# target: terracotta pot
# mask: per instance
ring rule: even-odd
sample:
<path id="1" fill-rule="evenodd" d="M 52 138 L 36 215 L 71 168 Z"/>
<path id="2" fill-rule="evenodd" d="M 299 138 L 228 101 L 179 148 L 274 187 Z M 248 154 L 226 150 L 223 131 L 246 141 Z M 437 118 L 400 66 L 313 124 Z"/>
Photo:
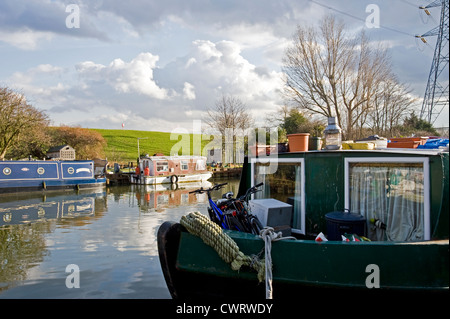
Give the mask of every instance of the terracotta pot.
<path id="1" fill-rule="evenodd" d="M 309 137 L 310 133 L 298 133 L 296 134 L 291 134 L 287 135 L 288 140 L 289 144 L 289 151 L 292 152 L 299 152 L 308 151 Z"/>

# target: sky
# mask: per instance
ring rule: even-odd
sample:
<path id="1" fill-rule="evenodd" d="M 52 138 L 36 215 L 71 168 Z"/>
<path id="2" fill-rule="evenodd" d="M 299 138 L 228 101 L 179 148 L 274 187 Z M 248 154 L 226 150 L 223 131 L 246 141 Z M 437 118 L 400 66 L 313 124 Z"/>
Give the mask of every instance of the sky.
<path id="1" fill-rule="evenodd" d="M 429 37 L 426 44 L 413 36 L 425 33 L 438 25 L 440 8 L 430 9 L 431 16 L 427 16 L 418 6 L 430 3 L 430 0 L 386 0 L 382 1 L 342 0 L 329 1 L 325 0 L 140 0 L 0 0 L 0 87 L 7 86 L 25 95 L 30 104 L 46 112 L 53 125 L 67 125 L 91 128 L 123 129 L 138 130 L 170 132 L 179 128 L 192 131 L 195 121 L 204 118 L 206 109 L 211 108 L 222 95 L 233 95 L 246 104 L 258 125 L 264 125 L 265 119 L 283 105 L 282 57 L 298 25 L 316 26 L 324 15 L 332 14 L 344 21 L 349 31 L 365 30 L 371 41 L 382 43 L 388 48 L 394 70 L 400 81 L 409 87 L 417 98 L 416 113 L 419 114 L 432 62 L 436 37 Z M 441 113 L 434 126 L 449 126 L 448 109 Z"/>

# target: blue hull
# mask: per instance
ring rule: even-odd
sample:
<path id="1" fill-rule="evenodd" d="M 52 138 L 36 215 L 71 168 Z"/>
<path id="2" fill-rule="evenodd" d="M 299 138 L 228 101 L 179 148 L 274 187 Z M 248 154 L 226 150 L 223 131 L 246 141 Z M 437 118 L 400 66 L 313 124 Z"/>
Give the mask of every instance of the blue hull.
<path id="1" fill-rule="evenodd" d="M 0 164 L 0 193 L 6 193 L 26 191 L 39 191 L 69 189 L 67 190 L 101 187 L 106 186 L 106 178 L 102 177 L 97 179 L 94 175 L 94 165 L 93 161 L 2 161 Z"/>

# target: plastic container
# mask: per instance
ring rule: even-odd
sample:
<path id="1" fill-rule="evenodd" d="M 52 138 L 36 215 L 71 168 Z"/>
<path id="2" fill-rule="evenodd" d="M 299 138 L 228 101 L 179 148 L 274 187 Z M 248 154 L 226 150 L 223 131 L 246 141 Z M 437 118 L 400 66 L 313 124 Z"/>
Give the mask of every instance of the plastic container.
<path id="1" fill-rule="evenodd" d="M 356 234 L 359 236 L 366 236 L 366 219 L 362 215 L 348 212 L 349 211 L 334 211 L 336 212 L 331 212 L 325 215 L 327 228 L 327 236 L 328 240 L 334 240 L 341 241 L 342 239 L 341 235 L 343 235 L 346 233 L 352 234 Z"/>

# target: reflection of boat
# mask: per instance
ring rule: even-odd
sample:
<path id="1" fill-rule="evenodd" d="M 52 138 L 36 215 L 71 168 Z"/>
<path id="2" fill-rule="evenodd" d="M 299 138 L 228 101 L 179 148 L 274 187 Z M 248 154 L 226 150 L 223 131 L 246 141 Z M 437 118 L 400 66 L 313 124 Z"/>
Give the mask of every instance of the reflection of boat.
<path id="1" fill-rule="evenodd" d="M 436 151 L 380 150 L 365 151 L 347 150 L 288 153 L 278 154 L 278 158 L 267 159 L 251 158 L 245 160 L 240 185 L 240 194 L 253 185 L 264 182 L 263 191 L 255 194 L 254 203 L 271 198 L 291 205 L 289 229 L 296 239 L 273 242 L 271 251 L 273 278 L 273 293 L 275 298 L 297 298 L 304 294 L 315 298 L 344 296 L 349 301 L 355 296 L 378 294 L 406 297 L 425 293 L 434 296 L 449 292 L 449 153 Z M 206 297 L 218 298 L 223 296 L 236 298 L 265 297 L 265 285 L 258 282 L 256 272 L 244 267 L 237 271 L 219 257 L 217 252 L 178 223 L 165 221 L 158 231 L 158 246 L 161 264 L 168 287 L 173 297 L 185 298 Z M 264 241 L 256 235 L 232 231 L 224 231 L 236 242 L 243 254 L 254 257 L 264 251 Z M 319 233 L 325 233 L 329 240 L 320 242 L 315 238 L 325 238 Z M 356 241 L 366 236 L 372 241 Z M 347 242 L 349 237 L 355 240 Z M 327 295 L 322 292 L 333 292 Z"/>
<path id="2" fill-rule="evenodd" d="M 0 193 L 4 193 L 25 191 L 69 189 L 80 189 L 102 187 L 106 186 L 106 178 L 102 177 L 97 178 L 94 174 L 94 161 L 0 161 Z"/>
<path id="3" fill-rule="evenodd" d="M 136 173 L 130 175 L 130 182 L 133 184 L 142 184 L 146 185 L 161 184 L 170 184 L 198 182 L 203 182 L 208 180 L 212 175 L 212 173 L 207 171 L 206 164 L 206 157 L 198 156 L 147 156 L 140 159 L 139 165 L 136 169 Z"/>
<path id="4" fill-rule="evenodd" d="M 55 193 L 45 197 L 17 198 L 13 201 L 4 201 L 0 202 L 0 227 L 15 224 L 25 224 L 53 219 L 62 219 L 93 216 L 95 213 L 95 201 L 98 196 L 104 197 L 105 193 L 101 193 L 59 194 Z"/>
<path id="5" fill-rule="evenodd" d="M 192 182 L 194 183 L 172 184 L 142 185 L 134 185 L 133 189 L 140 208 L 143 210 L 147 211 L 169 207 L 206 202 L 207 200 L 206 194 L 189 194 L 190 191 L 201 187 L 207 188 L 213 185 L 209 182 Z"/>

